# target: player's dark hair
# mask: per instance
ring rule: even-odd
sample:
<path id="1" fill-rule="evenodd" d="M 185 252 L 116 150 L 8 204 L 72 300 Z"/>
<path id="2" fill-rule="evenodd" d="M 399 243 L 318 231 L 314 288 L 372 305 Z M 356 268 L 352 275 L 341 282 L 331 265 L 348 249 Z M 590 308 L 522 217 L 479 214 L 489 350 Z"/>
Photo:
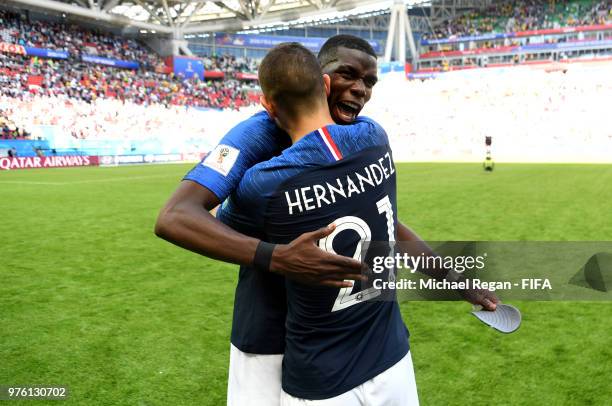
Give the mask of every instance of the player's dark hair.
<path id="1" fill-rule="evenodd" d="M 271 49 L 261 62 L 258 73 L 260 85 L 267 100 L 274 102 L 279 109 L 292 118 L 297 117 L 300 113 L 311 109 L 326 99 L 325 87 L 320 66 L 314 54 L 299 43 L 292 42 L 280 44 Z"/>
<path id="2" fill-rule="evenodd" d="M 337 50 L 341 47 L 358 50 L 363 52 L 376 58 L 377 56 L 372 46 L 364 39 L 351 35 L 342 34 L 331 37 L 323 44 L 318 54 L 318 58 L 320 66 L 323 67 L 329 63 L 337 59 Z"/>

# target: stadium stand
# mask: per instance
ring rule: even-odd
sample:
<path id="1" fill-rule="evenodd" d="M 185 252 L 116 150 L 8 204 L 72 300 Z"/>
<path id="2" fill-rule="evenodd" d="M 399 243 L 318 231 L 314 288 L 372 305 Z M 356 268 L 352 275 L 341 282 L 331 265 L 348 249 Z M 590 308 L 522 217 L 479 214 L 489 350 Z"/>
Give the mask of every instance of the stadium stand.
<path id="1" fill-rule="evenodd" d="M 508 68 L 450 72 L 435 80 L 406 81 L 402 73 L 391 73 L 382 77 L 363 114 L 376 118 L 386 129 L 390 137 L 396 159 L 400 161 L 475 161 L 482 160 L 485 136 L 493 135 L 495 158 L 501 161 L 562 162 L 608 162 L 612 135 L 606 122 L 610 90 L 609 67 L 586 63 L 572 65 L 565 71 L 549 71 L 528 66 Z M 212 112 L 178 106 L 144 105 L 101 98 L 88 103 L 78 99 L 33 95 L 17 100 L 0 95 L 0 110 L 12 109 L 12 119 L 15 126 L 24 129 L 24 122 L 33 125 L 31 138 L 40 138 L 39 130 L 52 125 L 58 133 L 66 133 L 82 151 L 85 144 L 79 143 L 109 140 L 128 142 L 123 153 L 142 153 L 130 150 L 136 140 L 170 148 L 184 142 L 185 149 L 207 151 L 202 139 L 213 145 L 228 127 L 252 114 L 257 107 L 235 111 Z"/>
<path id="2" fill-rule="evenodd" d="M 612 58 L 612 2 L 585 0 L 565 2 L 520 0 L 495 3 L 483 12 L 471 11 L 446 22 L 430 36 L 424 35 L 420 42 L 420 59 L 414 70 L 419 74 L 485 67 L 496 67 L 529 64 L 540 64 L 554 62 L 573 62 L 579 60 L 604 60 Z"/>
<path id="3" fill-rule="evenodd" d="M 0 10 L 0 39 L 5 42 L 34 47 L 66 51 L 73 56 L 79 56 L 84 53 L 112 58 L 138 61 L 145 70 L 152 70 L 164 62 L 157 55 L 145 49 L 133 40 L 94 32 L 72 25 L 58 23 L 37 21 L 30 21 L 23 15 L 18 15 L 8 11 Z"/>
<path id="4" fill-rule="evenodd" d="M 472 11 L 447 22 L 435 30 L 434 38 L 446 38 L 452 36 L 465 36 L 489 33 L 499 33 L 589 25 L 601 25 L 612 20 L 612 4 L 608 1 L 594 1 L 590 0 L 553 2 L 532 0 L 515 0 L 503 2 L 496 2 L 484 11 Z"/>
<path id="5" fill-rule="evenodd" d="M 387 129 L 393 148 L 396 161 L 478 161 L 484 158 L 484 141 L 486 136 L 493 136 L 493 153 L 497 160 L 513 162 L 611 162 L 612 134 L 608 120 L 609 100 L 612 90 L 609 79 L 612 63 L 605 62 L 601 64 L 578 63 L 568 66 L 566 70 L 553 71 L 528 65 L 508 68 L 468 70 L 444 73 L 435 80 L 420 80 L 406 81 L 401 73 L 394 77 L 390 74 L 381 79 L 363 113 L 376 119 Z"/>
<path id="6" fill-rule="evenodd" d="M 148 140 L 165 139 L 170 142 L 186 138 L 198 138 L 204 135 L 210 136 L 217 127 L 217 123 L 207 120 L 211 115 L 206 115 L 209 111 L 191 107 L 156 104 L 146 105 L 106 98 L 100 98 L 87 102 L 77 98 L 72 99 L 62 96 L 29 95 L 19 99 L 0 95 L 0 109 L 9 117 L 6 121 L 9 128 L 23 128 L 31 131 L 32 138 L 47 138 L 41 129 L 48 127 L 54 128 L 56 133 L 65 134 L 75 140 Z M 216 121 L 219 114 L 231 117 L 230 110 L 214 115 Z M 239 113 L 241 117 L 250 113 Z M 252 111 L 250 108 L 242 111 Z"/>
<path id="7" fill-rule="evenodd" d="M 68 59 L 47 59 L 0 52 L 0 71 L 3 75 L 1 94 L 19 98 L 29 93 L 38 93 L 50 96 L 63 95 L 89 102 L 96 98 L 115 98 L 140 104 L 152 104 L 156 103 L 218 108 L 236 108 L 253 103 L 258 99 L 248 95 L 256 89 L 246 83 L 233 79 L 236 72 L 252 72 L 256 67 L 253 61 L 226 55 L 213 56 L 204 58 L 205 69 L 222 71 L 226 79 L 219 81 L 202 81 L 196 78 L 187 80 L 164 71 L 164 63 L 162 59 L 133 40 L 90 32 L 76 26 L 36 21 L 31 22 L 16 14 L 0 10 L 0 39 L 6 43 L 68 52 Z M 140 64 L 139 69 L 120 69 L 85 62 L 79 57 L 85 54 L 136 62 Z"/>
<path id="8" fill-rule="evenodd" d="M 65 96 L 89 102 L 97 98 L 112 98 L 142 104 L 182 105 L 219 108 L 236 108 L 253 103 L 256 99 L 249 96 L 248 84 L 232 79 L 217 81 L 201 81 L 197 78 L 185 80 L 174 75 L 143 70 L 129 70 L 89 64 L 71 60 L 56 60 L 10 54 L 0 54 L 0 70 L 3 74 L 3 85 L 0 94 L 18 98 L 33 93 L 51 96 Z"/>
<path id="9" fill-rule="evenodd" d="M 255 73 L 258 61 L 229 54 L 202 57 L 206 71 L 221 73 L 221 79 L 212 80 L 184 79 L 169 72 L 163 59 L 134 40 L 91 31 L 79 26 L 48 22 L 30 21 L 23 16 L 0 10 L 0 42 L 68 52 L 67 58 L 45 58 L 28 56 L 5 49 L 0 52 L 0 137 L 7 139 L 48 139 L 50 133 L 60 134 L 83 149 L 83 141 L 115 140 L 160 141 L 171 135 L 184 141 L 187 149 L 195 146 L 204 137 L 217 136 L 225 130 L 221 121 L 235 122 L 253 112 L 258 102 L 257 87 L 239 79 L 241 73 Z M 490 111 L 485 96 L 473 95 L 470 87 L 462 88 L 448 82 L 396 84 L 385 102 L 380 97 L 386 93 L 377 87 L 372 115 L 383 118 L 392 127 L 403 124 L 392 133 L 404 135 L 398 139 L 426 143 L 418 151 L 432 149 L 430 141 L 422 141 L 419 134 L 427 134 L 428 140 L 450 143 L 442 132 L 453 127 L 453 117 L 471 117 L 472 128 L 457 129 L 460 134 L 472 134 L 475 140 L 484 137 L 488 126 L 502 121 L 489 121 L 481 112 Z M 590 24 L 607 24 L 611 23 L 612 3 L 603 1 L 557 2 L 552 9 L 549 2 L 517 0 L 497 3 L 486 11 L 469 13 L 447 23 L 435 36 L 478 35 L 484 33 Z M 560 73 L 543 77 L 537 86 L 524 89 L 526 78 L 524 71 L 509 89 L 493 76 L 484 80 L 491 94 L 497 95 L 492 103 L 501 105 L 494 111 L 508 111 L 513 118 L 521 115 L 516 110 L 522 106 L 530 106 L 531 111 L 558 111 L 563 108 L 549 100 L 592 100 L 601 98 L 601 88 L 580 91 Z M 456 63 L 459 68 L 485 66 L 477 60 L 479 48 L 513 46 L 530 42 L 559 40 L 539 35 L 518 39 L 484 40 L 457 50 L 447 48 L 458 44 L 436 44 L 422 49 L 431 60 L 423 59 L 432 71 L 451 70 Z M 122 60 L 136 60 L 141 64 L 137 69 L 122 69 L 85 62 L 80 58 L 84 53 Z M 519 55 L 508 49 L 508 55 L 498 56 L 499 62 L 519 65 L 550 58 L 547 50 L 525 52 Z M 388 105 L 404 107 L 406 94 L 424 101 L 405 114 L 390 116 Z M 201 113 L 208 108 L 237 110 L 247 106 L 231 120 Z M 612 31 L 603 31 L 596 34 L 588 33 L 581 39 L 602 41 L 612 38 Z M 555 131 L 556 135 L 577 132 L 573 122 Z M 430 106 L 437 106 L 436 111 L 447 112 L 442 117 L 432 116 Z M 549 122 L 562 123 L 564 116 L 552 114 Z M 530 90 L 550 95 L 549 99 L 533 97 Z M 586 131 L 598 137 L 598 127 L 589 125 Z M 472 159 L 471 152 L 450 159 Z M 598 116 L 589 117 L 583 122 L 598 123 Z M 523 135 L 533 133 L 529 128 L 516 130 Z M 431 160 L 445 156 L 431 151 Z M 494 65 L 496 56 L 488 55 L 490 66 Z M 451 93 L 456 104 L 448 103 Z M 576 36 L 579 40 L 582 33 L 567 33 Z M 466 151 L 461 144 L 455 151 Z M 556 91 L 554 86 L 563 86 L 562 90 Z M 128 151 L 140 151 L 129 146 Z"/>

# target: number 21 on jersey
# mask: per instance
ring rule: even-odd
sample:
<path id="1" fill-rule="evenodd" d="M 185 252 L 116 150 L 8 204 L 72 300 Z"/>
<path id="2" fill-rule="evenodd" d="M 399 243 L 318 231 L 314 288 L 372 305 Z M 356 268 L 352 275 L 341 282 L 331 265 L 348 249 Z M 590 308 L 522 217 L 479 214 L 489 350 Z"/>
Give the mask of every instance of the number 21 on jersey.
<path id="1" fill-rule="evenodd" d="M 336 236 L 343 231 L 348 230 L 352 230 L 356 232 L 360 238 L 353 255 L 354 259 L 361 261 L 362 246 L 363 242 L 371 240 L 371 229 L 363 219 L 355 216 L 345 216 L 335 220 L 336 229 L 328 236 L 320 240 L 318 245 L 322 249 L 328 252 L 336 254 L 333 248 L 333 242 Z M 353 287 L 341 288 L 332 308 L 332 313 L 373 298 L 378 296 L 382 293 L 373 287 L 351 294 Z M 386 196 L 376 203 L 379 214 L 384 214 L 386 217 L 388 238 L 390 243 L 395 242 L 395 234 L 393 212 L 393 208 L 388 196 Z"/>

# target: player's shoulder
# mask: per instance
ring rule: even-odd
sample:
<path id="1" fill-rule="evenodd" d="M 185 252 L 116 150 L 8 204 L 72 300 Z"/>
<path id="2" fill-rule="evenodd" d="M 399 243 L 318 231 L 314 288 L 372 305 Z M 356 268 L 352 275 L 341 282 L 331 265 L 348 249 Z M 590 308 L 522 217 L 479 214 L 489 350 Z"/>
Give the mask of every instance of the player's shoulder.
<path id="1" fill-rule="evenodd" d="M 373 135 L 386 134 L 384 128 L 377 122 L 371 118 L 366 116 L 358 116 L 351 124 L 341 125 L 332 125 L 327 127 L 332 132 L 339 134 L 358 135 Z"/>
<path id="2" fill-rule="evenodd" d="M 217 145 L 207 156 L 204 160 L 188 173 L 185 179 L 194 181 L 211 190 L 220 200 L 224 200 L 236 187 L 242 178 L 246 170 L 259 162 L 265 161 L 278 154 L 290 144 L 290 138 L 285 132 L 278 128 L 267 112 L 263 111 L 251 116 L 236 125 L 223 136 Z"/>
<path id="3" fill-rule="evenodd" d="M 380 126 L 375 120 L 367 116 L 361 115 L 356 117 L 353 123 L 354 124 L 366 123 L 371 125 Z"/>
<path id="4" fill-rule="evenodd" d="M 274 156 L 271 160 L 259 163 L 246 170 L 244 174 L 232 196 L 236 201 L 247 202 L 251 206 L 265 206 L 266 201 L 275 191 L 279 183 L 285 180 L 288 175 L 286 171 L 280 170 L 281 166 L 277 164 L 279 158 Z"/>
<path id="5" fill-rule="evenodd" d="M 312 149 L 307 143 L 298 142 L 282 151 L 282 153 L 266 161 L 258 163 L 254 165 L 246 171 L 239 185 L 240 192 L 251 194 L 259 194 L 263 192 L 261 191 L 274 189 L 283 181 L 303 171 L 306 167 L 314 165 L 317 161 L 313 156 Z M 309 148 L 311 151 L 307 151 L 303 148 Z"/>
<path id="6" fill-rule="evenodd" d="M 296 150 L 295 146 L 290 146 L 290 147 L 282 151 L 282 153 L 266 161 L 258 163 L 253 166 L 246 171 L 244 176 L 243 181 L 255 181 L 262 182 L 269 179 L 277 181 L 287 176 L 293 167 L 297 166 L 298 162 L 292 157 L 296 156 L 292 153 Z"/>
<path id="7" fill-rule="evenodd" d="M 348 155 L 362 150 L 369 147 L 382 146 L 388 146 L 389 140 L 386 132 L 380 124 L 368 117 L 359 116 L 352 124 L 346 125 L 333 125 L 328 127 L 329 132 L 336 141 L 338 147 L 343 153 L 343 155 Z"/>
<path id="8" fill-rule="evenodd" d="M 354 129 L 363 129 L 361 130 L 369 129 L 374 131 L 380 134 L 387 134 L 381 124 L 369 117 L 365 116 L 358 116 L 352 124 L 347 127 Z"/>
<path id="9" fill-rule="evenodd" d="M 265 110 L 263 110 L 254 114 L 244 121 L 251 122 L 261 122 L 265 124 L 269 124 L 270 123 L 274 124 L 274 122 L 269 115 Z"/>
<path id="10" fill-rule="evenodd" d="M 290 145 L 290 138 L 284 131 L 277 126 L 273 119 L 271 119 L 267 112 L 263 111 L 255 114 L 246 119 L 235 126 L 226 134 L 220 142 L 224 146 L 230 146 L 235 148 L 242 152 L 247 160 L 247 168 L 258 162 L 268 159 L 277 154 L 283 149 Z"/>
<path id="11" fill-rule="evenodd" d="M 238 124 L 230 130 L 230 134 L 235 135 L 248 135 L 252 132 L 269 131 L 280 131 L 277 127 L 275 123 L 270 117 L 267 112 L 261 111 L 249 117 Z"/>
<path id="12" fill-rule="evenodd" d="M 282 153 L 267 161 L 258 163 L 247 170 L 241 183 L 253 182 L 263 184 L 270 180 L 277 183 L 302 171 L 311 168 L 328 165 L 335 160 L 330 158 L 327 150 L 335 148 L 343 149 L 348 153 L 356 152 L 369 146 L 384 145 L 389 143 L 384 129 L 376 122 L 369 117 L 358 117 L 351 125 L 339 125 L 333 124 L 313 131 L 288 148 L 284 149 Z M 338 145 L 328 138 L 328 136 L 337 139 Z"/>

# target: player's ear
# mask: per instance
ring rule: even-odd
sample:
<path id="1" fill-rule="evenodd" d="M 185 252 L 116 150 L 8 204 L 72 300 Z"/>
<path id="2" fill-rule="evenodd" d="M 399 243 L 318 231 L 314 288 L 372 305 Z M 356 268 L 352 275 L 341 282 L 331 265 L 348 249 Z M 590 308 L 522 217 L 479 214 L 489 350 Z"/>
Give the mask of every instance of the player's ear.
<path id="1" fill-rule="evenodd" d="M 272 119 L 276 118 L 275 110 L 273 104 L 268 101 L 265 96 L 266 95 L 262 95 L 261 97 L 260 95 L 260 102 L 262 106 L 263 106 L 270 116 Z"/>
<path id="2" fill-rule="evenodd" d="M 327 74 L 323 74 L 323 79 L 326 93 L 326 97 L 329 97 L 331 89 L 331 79 L 329 75 Z"/>

